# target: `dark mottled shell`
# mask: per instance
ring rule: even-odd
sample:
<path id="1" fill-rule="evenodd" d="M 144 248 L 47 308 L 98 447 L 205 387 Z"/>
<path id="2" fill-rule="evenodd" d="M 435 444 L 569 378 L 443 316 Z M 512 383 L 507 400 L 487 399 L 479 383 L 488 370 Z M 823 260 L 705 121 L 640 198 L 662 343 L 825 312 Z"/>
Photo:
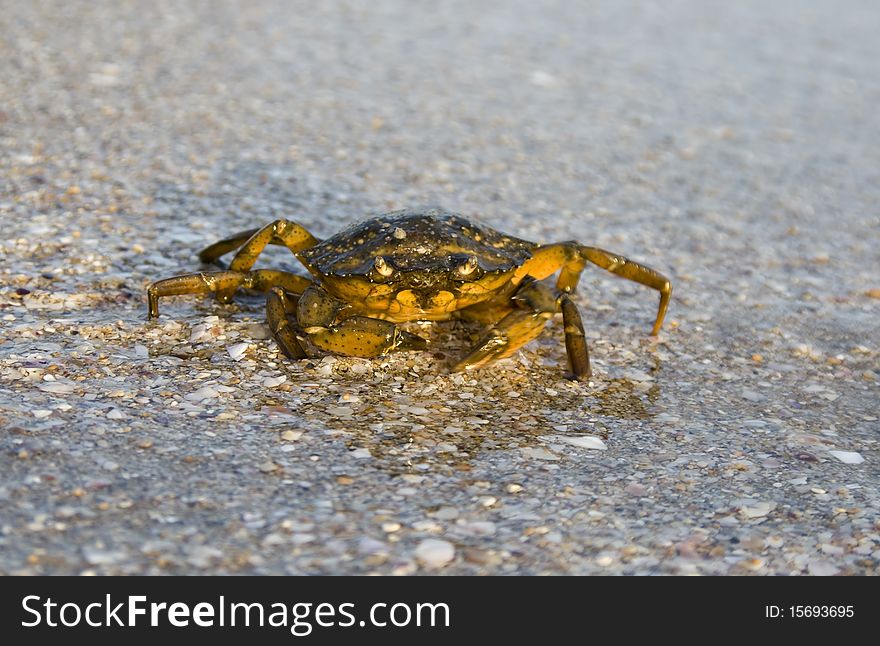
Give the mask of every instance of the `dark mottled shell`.
<path id="1" fill-rule="evenodd" d="M 400 210 L 358 223 L 298 254 L 302 261 L 325 276 L 338 275 L 366 275 L 370 271 L 377 256 L 383 256 L 387 262 L 404 272 L 432 270 L 440 272 L 447 272 L 468 256 L 475 256 L 484 272 L 503 272 L 517 267 L 530 258 L 537 245 L 502 233 L 440 208 Z"/>

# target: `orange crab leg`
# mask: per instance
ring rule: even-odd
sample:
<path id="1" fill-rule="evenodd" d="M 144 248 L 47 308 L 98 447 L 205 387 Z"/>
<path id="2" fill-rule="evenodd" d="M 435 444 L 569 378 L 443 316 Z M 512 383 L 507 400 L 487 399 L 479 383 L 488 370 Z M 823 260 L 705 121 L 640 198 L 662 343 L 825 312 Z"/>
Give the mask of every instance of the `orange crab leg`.
<path id="1" fill-rule="evenodd" d="M 569 368 L 573 376 L 578 380 L 588 380 L 591 376 L 591 371 L 588 347 L 585 336 L 583 324 L 579 310 L 566 293 L 560 297 L 560 305 L 563 315 L 565 342 Z"/>
<path id="2" fill-rule="evenodd" d="M 566 347 L 570 369 L 575 379 L 586 380 L 591 376 L 588 351 L 581 317 L 576 307 L 566 293 L 559 294 L 543 284 L 536 282 L 534 277 L 528 276 L 513 298 L 513 303 L 519 308 L 511 311 L 493 326 L 488 331 L 472 350 L 452 368 L 455 372 L 484 366 L 499 359 L 506 358 L 539 335 L 555 313 L 561 309 L 563 314 Z"/>
<path id="3" fill-rule="evenodd" d="M 587 261 L 617 275 L 660 291 L 660 301 L 651 336 L 658 334 L 666 314 L 672 290 L 671 282 L 663 275 L 649 267 L 608 251 L 571 242 L 564 242 L 540 247 L 534 252 L 532 258 L 527 261 L 516 272 L 514 280 L 529 275 L 540 280 L 560 271 L 556 289 L 568 293 L 575 289 Z"/>
<path id="4" fill-rule="evenodd" d="M 260 254 L 267 244 L 286 246 L 295 253 L 316 244 L 320 241 L 311 234 L 303 227 L 292 221 L 284 219 L 278 219 L 263 227 L 251 229 L 234 234 L 207 247 L 198 254 L 200 261 L 207 264 L 215 262 L 222 256 L 248 243 L 252 244 L 248 251 L 243 248 L 236 254 L 236 258 L 244 252 L 244 256 L 253 256 L 247 268 L 251 267 L 256 258 Z M 268 231 L 273 233 L 266 241 L 264 236 L 255 236 Z M 235 268 L 243 271 L 243 265 Z M 257 238 L 252 243 L 251 238 Z"/>
<path id="5" fill-rule="evenodd" d="M 259 255 L 268 244 L 276 244 L 285 246 L 294 254 L 316 244 L 320 241 L 300 225 L 290 220 L 278 219 L 260 229 L 245 242 L 237 252 L 230 263 L 230 270 L 247 271 L 252 267 Z"/>
<path id="6" fill-rule="evenodd" d="M 267 298 L 267 322 L 278 346 L 287 357 L 297 360 L 308 358 L 298 337 L 296 329 L 290 318 L 295 312 L 298 299 L 290 298 L 281 287 L 272 287 Z"/>
<path id="7" fill-rule="evenodd" d="M 623 256 L 599 248 L 584 246 L 580 246 L 579 250 L 582 257 L 588 261 L 610 272 L 627 279 L 660 291 L 660 299 L 657 316 L 651 334 L 655 337 L 659 332 L 666 314 L 672 291 L 671 282 L 664 275 L 649 267 L 628 259 Z M 575 279 L 572 288 L 577 284 Z"/>
<path id="8" fill-rule="evenodd" d="M 199 252 L 199 259 L 205 263 L 215 262 L 222 255 L 237 248 L 237 252 L 230 263 L 229 270 L 245 273 L 251 269 L 258 257 L 268 244 L 286 246 L 294 254 L 316 244 L 320 241 L 300 225 L 290 220 L 278 219 L 261 228 L 241 232 L 211 245 Z M 219 289 L 217 293 L 217 299 L 222 302 L 227 302 L 234 294 L 235 289 Z"/>
<path id="9" fill-rule="evenodd" d="M 250 230 L 242 231 L 215 243 L 202 250 L 198 255 L 201 262 L 207 264 L 213 263 L 225 254 L 238 248 L 261 229 L 255 228 Z"/>
<path id="10" fill-rule="evenodd" d="M 245 273 L 228 270 L 192 273 L 160 280 L 153 283 L 147 288 L 148 302 L 148 318 L 156 318 L 158 314 L 158 298 L 165 296 L 189 294 L 227 293 L 231 296 L 238 288 L 246 288 L 264 292 L 276 286 L 293 293 L 302 293 L 313 283 L 307 278 L 287 272 L 275 270 L 257 270 Z"/>

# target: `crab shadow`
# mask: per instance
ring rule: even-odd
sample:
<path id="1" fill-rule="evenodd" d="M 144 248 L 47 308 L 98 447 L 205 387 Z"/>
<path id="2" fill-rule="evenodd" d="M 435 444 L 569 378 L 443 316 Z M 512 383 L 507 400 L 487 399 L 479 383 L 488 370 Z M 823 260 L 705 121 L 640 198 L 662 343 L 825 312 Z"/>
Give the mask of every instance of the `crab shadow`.
<path id="1" fill-rule="evenodd" d="M 655 385 L 645 392 L 639 389 L 640 384 L 621 379 L 612 379 L 595 391 L 555 398 L 552 409 L 540 408 L 537 402 L 518 402 L 517 407 L 542 411 L 517 422 L 502 412 L 477 412 L 463 423 L 427 422 L 418 424 L 386 422 L 378 429 L 355 430 L 346 442 L 350 450 L 367 446 L 373 459 L 372 466 L 393 475 L 447 472 L 470 472 L 478 463 L 491 458 L 492 452 L 515 452 L 558 444 L 560 437 L 589 435 L 611 442 L 616 430 L 626 421 L 651 419 L 653 406 L 661 390 Z M 476 425 L 474 418 L 487 423 Z"/>

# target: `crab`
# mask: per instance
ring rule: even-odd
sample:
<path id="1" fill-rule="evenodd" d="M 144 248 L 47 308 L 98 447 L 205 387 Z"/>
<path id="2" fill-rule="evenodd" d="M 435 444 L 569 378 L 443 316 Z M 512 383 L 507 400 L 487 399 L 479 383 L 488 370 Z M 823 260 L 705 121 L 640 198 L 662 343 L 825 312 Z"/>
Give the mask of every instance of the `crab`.
<path id="1" fill-rule="evenodd" d="M 221 256 L 237 249 L 227 269 L 186 274 L 153 282 L 148 288 L 148 319 L 158 317 L 158 298 L 172 295 L 213 293 L 219 302 L 229 302 L 239 288 L 267 292 L 266 318 L 272 334 L 282 352 L 291 359 L 305 359 L 310 345 L 331 353 L 361 357 L 375 357 L 394 351 L 427 349 L 427 339 L 400 328 L 399 322 L 462 319 L 488 325 L 486 333 L 451 369 L 457 371 L 481 367 L 507 357 L 538 336 L 553 316 L 561 311 L 570 377 L 586 381 L 592 374 L 581 315 L 571 297 L 587 261 L 614 274 L 660 291 L 659 308 L 651 334 L 659 334 L 673 289 L 669 280 L 657 271 L 612 252 L 574 242 L 539 244 L 511 236 L 440 208 L 400 210 L 362 221 L 321 242 L 295 221 L 279 219 L 263 227 L 242 232 L 208 246 L 198 254 L 203 263 L 217 263 Z M 312 275 L 313 280 L 294 273 L 272 269 L 251 269 L 268 243 L 287 247 Z M 541 282 L 559 271 L 555 286 Z"/>

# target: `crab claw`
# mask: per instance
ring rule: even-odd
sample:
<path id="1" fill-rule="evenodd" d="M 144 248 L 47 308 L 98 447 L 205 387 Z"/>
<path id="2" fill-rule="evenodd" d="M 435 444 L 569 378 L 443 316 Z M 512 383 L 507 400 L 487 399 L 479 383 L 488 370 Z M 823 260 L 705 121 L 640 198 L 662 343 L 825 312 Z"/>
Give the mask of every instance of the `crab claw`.
<path id="1" fill-rule="evenodd" d="M 398 328 L 395 332 L 392 342 L 394 350 L 413 351 L 427 350 L 427 341 L 422 337 L 405 331 Z"/>

